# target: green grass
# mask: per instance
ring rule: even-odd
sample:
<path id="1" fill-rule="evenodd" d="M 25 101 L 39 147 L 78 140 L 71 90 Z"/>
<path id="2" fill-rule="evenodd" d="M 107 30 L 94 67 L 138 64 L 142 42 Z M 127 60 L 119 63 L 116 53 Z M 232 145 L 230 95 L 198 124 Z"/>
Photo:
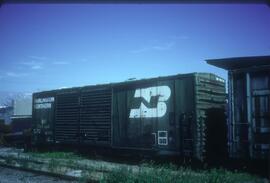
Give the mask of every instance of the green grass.
<path id="1" fill-rule="evenodd" d="M 70 159 L 77 160 L 82 159 L 82 157 L 72 152 L 47 152 L 39 153 L 41 152 L 35 153 L 37 152 L 30 152 L 32 153 L 27 153 L 34 157 L 45 158 L 61 159 L 72 160 Z"/>
<path id="2" fill-rule="evenodd" d="M 188 168 L 177 168 L 171 165 L 167 166 L 157 166 L 153 167 L 152 165 L 146 166 L 151 168 L 146 168 L 144 164 L 140 169 L 138 173 L 134 173 L 127 169 L 119 169 L 112 172 L 107 175 L 101 182 L 104 183 L 166 183 L 197 183 L 253 183 L 257 183 L 264 182 L 263 179 L 245 173 L 241 173 L 233 172 L 222 169 L 216 169 L 196 171 L 192 170 Z"/>
<path id="3" fill-rule="evenodd" d="M 135 172 L 130 169 L 126 168 L 122 168 L 106 173 L 106 176 L 102 178 L 101 183 L 168 183 L 220 183 L 265 183 L 266 181 L 259 177 L 251 175 L 247 173 L 239 172 L 234 172 L 223 169 L 196 170 L 190 168 L 186 168 L 182 167 L 178 168 L 172 164 L 162 165 L 158 165 L 153 162 L 148 162 L 139 166 L 139 168 Z M 60 159 L 64 159 L 68 160 L 68 165 L 72 167 L 72 166 L 77 167 L 76 160 L 82 160 L 82 157 L 71 152 L 53 152 L 33 153 L 29 153 L 34 157 L 51 159 L 49 166 L 52 168 L 56 168 L 57 166 L 54 160 Z M 80 182 L 87 182 L 87 176 L 80 179 Z M 88 171 L 93 171 L 89 169 Z"/>

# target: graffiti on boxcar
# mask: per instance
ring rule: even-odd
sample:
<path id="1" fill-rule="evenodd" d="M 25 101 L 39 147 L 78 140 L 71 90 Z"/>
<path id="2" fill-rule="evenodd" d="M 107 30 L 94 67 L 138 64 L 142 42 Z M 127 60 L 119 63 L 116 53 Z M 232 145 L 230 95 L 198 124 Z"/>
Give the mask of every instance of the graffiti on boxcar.
<path id="1" fill-rule="evenodd" d="M 165 115 L 167 110 L 167 107 L 165 102 L 170 98 L 171 94 L 171 89 L 167 86 L 156 86 L 158 87 L 153 87 L 138 89 L 136 89 L 134 96 L 134 98 L 144 98 L 149 104 L 152 97 L 158 97 L 157 106 L 153 108 L 148 108 L 142 101 L 139 108 L 131 109 L 130 113 L 129 118 L 152 118 L 161 117 Z"/>

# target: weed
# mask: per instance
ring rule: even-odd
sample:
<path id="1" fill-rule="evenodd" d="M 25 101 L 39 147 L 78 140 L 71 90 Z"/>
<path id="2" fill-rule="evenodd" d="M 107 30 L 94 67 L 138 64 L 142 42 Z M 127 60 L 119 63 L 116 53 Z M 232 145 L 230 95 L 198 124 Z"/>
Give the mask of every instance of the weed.
<path id="1" fill-rule="evenodd" d="M 10 165 L 14 162 L 13 161 L 14 158 L 10 156 L 8 156 L 7 158 L 6 156 L 5 162 L 6 164 Z"/>
<path id="2" fill-rule="evenodd" d="M 26 169 L 29 167 L 29 161 L 27 160 L 22 160 L 21 162 L 21 166 Z"/>
<path id="3" fill-rule="evenodd" d="M 181 168 L 177 169 L 175 166 L 167 165 L 161 166 L 163 165 L 155 166 L 155 165 L 148 169 L 144 166 L 140 168 L 139 172 L 135 174 L 126 169 L 121 169 L 115 170 L 110 173 L 100 181 L 103 183 L 130 182 L 128 183 L 161 183 L 165 182 L 184 183 L 230 183 L 253 182 L 264 182 L 260 178 L 243 173 L 238 173 L 232 172 L 222 169 L 215 169 L 200 171 L 194 171 L 188 168 Z"/>
<path id="4" fill-rule="evenodd" d="M 54 158 L 51 158 L 48 165 L 48 169 L 50 172 L 54 172 L 56 170 L 56 166 L 57 166 L 56 162 Z"/>
<path id="5" fill-rule="evenodd" d="M 38 153 L 33 152 L 29 153 L 29 154 L 35 157 L 44 158 L 48 158 L 63 159 L 72 159 L 76 160 L 83 159 L 80 156 L 75 154 L 71 152 L 50 152 Z"/>

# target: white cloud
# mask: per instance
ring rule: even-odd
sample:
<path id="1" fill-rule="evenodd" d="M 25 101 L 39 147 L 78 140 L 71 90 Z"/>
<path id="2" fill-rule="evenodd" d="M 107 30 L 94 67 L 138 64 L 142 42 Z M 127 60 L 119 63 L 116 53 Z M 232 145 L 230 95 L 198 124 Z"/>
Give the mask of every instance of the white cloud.
<path id="1" fill-rule="evenodd" d="M 88 56 L 80 59 L 81 62 L 90 62 L 91 60 L 95 60 L 96 58 L 96 56 L 92 55 L 88 55 Z"/>
<path id="2" fill-rule="evenodd" d="M 22 77 L 28 75 L 27 73 L 19 73 L 11 72 L 7 72 L 6 75 L 8 77 Z"/>
<path id="3" fill-rule="evenodd" d="M 36 60 L 46 60 L 47 58 L 46 57 L 36 56 L 29 56 L 29 58 Z"/>
<path id="4" fill-rule="evenodd" d="M 144 52 L 150 50 L 150 47 L 145 47 L 140 49 L 129 51 L 132 53 L 139 53 Z"/>
<path id="5" fill-rule="evenodd" d="M 171 49 L 174 45 L 176 43 L 172 42 L 169 42 L 171 43 L 167 43 L 161 46 L 153 46 L 152 49 L 155 50 L 167 50 Z"/>
<path id="6" fill-rule="evenodd" d="M 32 69 L 37 70 L 38 69 L 42 69 L 41 65 L 35 65 L 31 67 Z"/>
<path id="7" fill-rule="evenodd" d="M 71 63 L 64 61 L 63 61 L 56 61 L 52 63 L 55 65 L 67 65 Z"/>
<path id="8" fill-rule="evenodd" d="M 171 39 L 180 40 L 185 40 L 190 38 L 187 36 L 183 35 L 181 36 L 170 36 Z"/>
<path id="9" fill-rule="evenodd" d="M 139 53 L 147 51 L 160 51 L 169 50 L 176 44 L 173 42 L 170 42 L 166 43 L 162 45 L 154 45 L 150 46 L 135 50 L 132 50 L 131 53 Z"/>
<path id="10" fill-rule="evenodd" d="M 83 62 L 87 62 L 89 60 L 85 58 L 84 58 L 80 60 Z"/>
<path id="11" fill-rule="evenodd" d="M 64 89 L 69 88 L 65 86 L 61 86 L 63 87 L 59 87 L 58 89 Z"/>
<path id="12" fill-rule="evenodd" d="M 41 69 L 42 69 L 43 63 L 34 61 L 29 61 L 28 62 L 24 62 L 20 63 L 23 65 L 30 66 L 28 67 L 34 70 Z"/>

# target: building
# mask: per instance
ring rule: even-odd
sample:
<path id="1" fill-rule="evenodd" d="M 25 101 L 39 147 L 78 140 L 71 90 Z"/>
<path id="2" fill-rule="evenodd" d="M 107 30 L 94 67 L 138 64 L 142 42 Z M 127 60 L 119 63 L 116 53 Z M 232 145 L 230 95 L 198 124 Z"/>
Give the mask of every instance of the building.
<path id="1" fill-rule="evenodd" d="M 12 104 L 9 106 L 0 106 L 0 121 L 4 122 L 5 124 L 13 126 L 12 127 L 12 132 L 22 131 L 22 129 L 30 128 L 31 124 L 32 114 L 32 95 L 24 95 L 21 97 L 16 97 L 18 98 L 12 100 Z"/>
<path id="2" fill-rule="evenodd" d="M 13 117 L 28 117 L 32 115 L 32 95 L 26 96 L 28 95 L 26 95 L 21 98 L 19 98 L 14 100 L 14 112 Z"/>
<path id="3" fill-rule="evenodd" d="M 14 102 L 14 112 L 11 118 L 12 120 L 12 133 L 22 132 L 22 131 L 30 128 L 31 127 L 32 115 L 32 95 L 24 95 L 23 97 L 15 99 Z"/>
<path id="4" fill-rule="evenodd" d="M 234 58 L 216 59 L 206 60 L 208 64 L 228 70 L 228 93 L 229 97 L 228 116 L 228 126 L 229 152 L 231 157 L 240 158 L 262 159 L 266 159 L 268 156 L 270 145 L 270 56 L 257 56 L 255 57 L 242 57 Z"/>
<path id="5" fill-rule="evenodd" d="M 0 106 L 0 120 L 4 122 L 6 124 L 10 124 L 11 122 L 11 117 L 13 113 L 13 106 Z"/>

